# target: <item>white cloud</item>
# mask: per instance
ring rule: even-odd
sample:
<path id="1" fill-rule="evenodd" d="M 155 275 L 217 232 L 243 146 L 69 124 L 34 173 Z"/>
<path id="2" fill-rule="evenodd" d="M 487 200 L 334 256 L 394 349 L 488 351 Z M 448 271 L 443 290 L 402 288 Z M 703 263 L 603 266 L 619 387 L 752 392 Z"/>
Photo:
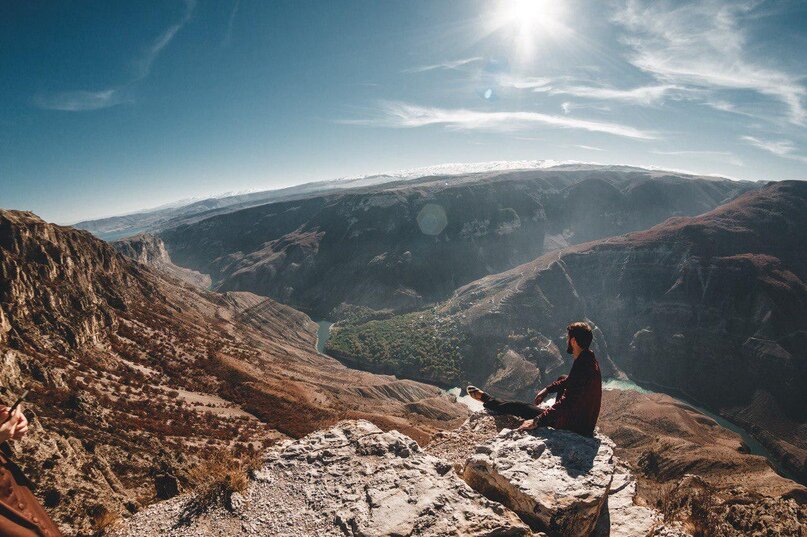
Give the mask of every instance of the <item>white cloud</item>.
<path id="1" fill-rule="evenodd" d="M 154 62 L 162 51 L 174 38 L 180 29 L 185 26 L 190 19 L 193 11 L 196 5 L 196 0 L 184 0 L 185 6 L 185 10 L 182 17 L 179 22 L 171 26 L 156 38 L 147 49 L 145 54 L 137 61 L 138 73 L 138 79 L 145 78 L 149 73 Z"/>
<path id="2" fill-rule="evenodd" d="M 556 79 L 545 77 L 518 77 L 510 75 L 503 75 L 498 78 L 498 84 L 503 87 L 518 89 L 526 89 L 538 92 L 547 92 L 552 89 L 552 85 Z"/>
<path id="3" fill-rule="evenodd" d="M 65 111 L 85 111 L 102 109 L 117 105 L 124 101 L 120 89 L 107 89 L 99 91 L 83 91 L 63 92 L 47 96 L 45 95 L 38 95 L 34 97 L 33 102 L 37 107 L 45 109 Z"/>
<path id="4" fill-rule="evenodd" d="M 593 146 L 586 145 L 580 144 L 576 144 L 571 147 L 574 147 L 586 150 L 593 151 L 605 151 L 605 149 Z"/>
<path id="5" fill-rule="evenodd" d="M 550 89 L 548 93 L 555 94 L 567 94 L 582 98 L 604 100 L 613 100 L 642 105 L 651 105 L 662 101 L 669 92 L 682 89 L 674 85 L 657 85 L 655 86 L 646 86 L 629 89 L 619 89 L 604 87 L 582 86 L 574 86 L 558 87 Z"/>
<path id="6" fill-rule="evenodd" d="M 751 136 L 742 136 L 741 139 L 759 148 L 774 154 L 781 156 L 791 153 L 795 150 L 795 148 L 792 142 L 787 140 L 782 140 L 776 141 L 770 140 L 766 140 Z"/>
<path id="7" fill-rule="evenodd" d="M 362 120 L 346 120 L 341 123 L 400 128 L 413 128 L 434 125 L 442 125 L 450 128 L 466 130 L 483 130 L 501 132 L 512 132 L 528 130 L 538 125 L 561 128 L 577 129 L 636 139 L 657 139 L 655 134 L 622 124 L 586 120 L 533 112 L 516 111 L 512 112 L 491 112 L 462 109 L 450 109 L 419 106 L 401 102 L 385 102 L 381 103 L 380 116 L 374 119 Z"/>
<path id="8" fill-rule="evenodd" d="M 796 149 L 794 143 L 788 140 L 767 140 L 752 136 L 741 136 L 740 139 L 751 145 L 780 157 L 807 163 L 807 157 L 795 153 Z"/>
<path id="9" fill-rule="evenodd" d="M 45 109 L 76 112 L 102 109 L 111 107 L 128 101 L 124 94 L 126 86 L 143 79 L 149 75 L 152 65 L 162 51 L 173 39 L 179 30 L 189 21 L 196 4 L 196 0 L 184 0 L 185 8 L 183 15 L 179 22 L 171 26 L 158 36 L 149 46 L 141 57 L 135 62 L 136 70 L 135 77 L 125 85 L 97 90 L 84 90 L 61 92 L 49 95 L 40 94 L 34 97 L 32 101 L 35 106 Z"/>
<path id="10" fill-rule="evenodd" d="M 483 61 L 485 59 L 481 57 L 472 57 L 428 65 L 420 66 L 405 70 L 404 72 L 417 73 L 438 70 L 456 70 L 467 65 Z"/>
<path id="11" fill-rule="evenodd" d="M 586 99 L 619 101 L 628 103 L 648 106 L 661 102 L 670 92 L 682 92 L 686 89 L 673 84 L 662 84 L 643 86 L 627 89 L 621 89 L 605 86 L 599 86 L 572 84 L 572 78 L 567 76 L 555 78 L 543 77 L 518 77 L 510 75 L 501 75 L 498 80 L 499 85 L 511 88 L 529 90 L 539 93 L 545 93 L 553 95 L 568 95 Z"/>
<path id="12" fill-rule="evenodd" d="M 802 100 L 807 93 L 798 74 L 791 74 L 767 65 L 761 65 L 752 60 L 746 45 L 747 38 L 741 24 L 741 18 L 757 6 L 758 2 L 725 2 L 718 0 L 706 0 L 683 5 L 677 3 L 628 0 L 614 18 L 628 33 L 624 40 L 632 50 L 629 59 L 633 65 L 655 76 L 658 80 L 675 85 L 687 85 L 710 89 L 749 90 L 777 100 L 785 105 L 789 122 L 801 125 L 805 123 L 807 116 Z"/>

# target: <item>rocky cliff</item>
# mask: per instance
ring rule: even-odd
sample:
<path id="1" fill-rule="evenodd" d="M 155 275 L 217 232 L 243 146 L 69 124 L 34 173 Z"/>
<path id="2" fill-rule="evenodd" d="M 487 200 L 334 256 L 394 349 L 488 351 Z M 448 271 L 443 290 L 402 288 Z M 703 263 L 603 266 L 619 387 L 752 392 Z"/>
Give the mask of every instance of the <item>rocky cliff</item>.
<path id="1" fill-rule="evenodd" d="M 209 276 L 190 269 L 183 268 L 174 264 L 162 240 L 157 236 L 145 234 L 113 242 L 112 244 L 119 253 L 142 264 L 150 266 L 165 274 L 197 287 L 206 288 L 211 287 L 211 280 Z"/>
<path id="2" fill-rule="evenodd" d="M 37 487 L 35 492 L 68 533 L 88 534 L 117 515 L 128 514 L 193 484 L 190 471 L 203 456 L 242 456 L 288 437 L 298 437 L 346 418 L 367 419 L 386 429 L 397 428 L 423 441 L 437 429 L 461 422 L 467 412 L 432 386 L 349 370 L 334 360 L 315 352 L 316 324 L 300 312 L 251 293 L 211 293 L 166 277 L 117 253 L 112 247 L 85 232 L 49 224 L 29 213 L 0 210 L 0 399 L 10 403 L 25 389 L 30 389 L 26 411 L 32 421 L 32 432 L 24 441 L 13 444 L 20 462 Z"/>
<path id="3" fill-rule="evenodd" d="M 562 166 L 543 170 L 498 172 L 447 177 L 440 176 L 308 196 L 196 219 L 169 227 L 158 232 L 175 264 L 210 275 L 214 289 L 248 291 L 268 296 L 320 318 L 336 319 L 343 303 L 375 310 L 413 310 L 449 296 L 458 287 L 480 277 L 512 268 L 552 249 L 651 226 L 671 216 L 700 214 L 756 186 L 756 184 L 621 167 Z"/>
<path id="4" fill-rule="evenodd" d="M 396 431 L 385 432 L 364 421 L 348 421 L 296 441 L 287 441 L 265 452 L 263 466 L 252 473 L 244 492 L 232 494 L 203 511 L 194 508 L 193 495 L 156 505 L 125 522 L 112 534 L 120 536 L 217 534 L 321 536 L 326 535 L 381 536 L 421 535 L 426 536 L 515 536 L 538 535 L 582 536 L 591 534 L 600 520 L 599 535 L 623 536 L 686 535 L 679 528 L 664 524 L 658 511 L 633 504 L 630 473 L 613 455 L 613 444 L 605 437 L 586 439 L 571 433 L 546 429 L 529 434 L 500 428 L 491 416 L 476 413 L 461 428 L 438 436 L 426 449 Z"/>
<path id="5" fill-rule="evenodd" d="M 718 536 L 773 535 L 799 535 L 807 526 L 807 487 L 778 475 L 765 457 L 749 453 L 750 449 L 741 437 L 683 403 L 663 394 L 642 394 L 635 391 L 604 390 L 599 429 L 614 441 L 616 454 L 630 467 L 638 502 L 663 512 L 667 519 L 679 520 L 696 535 Z"/>
<path id="6" fill-rule="evenodd" d="M 537 387 L 568 371 L 571 362 L 564 352 L 566 324 L 573 320 L 588 319 L 595 327 L 595 349 L 606 374 L 616 375 L 627 372 L 631 378 L 678 393 L 724 414 L 749 429 L 800 478 L 807 481 L 807 390 L 807 358 L 802 340 L 807 333 L 807 244 L 801 239 L 807 222 L 807 182 L 775 182 L 698 217 L 671 219 L 647 231 L 595 241 L 554 252 L 506 272 L 475 281 L 459 289 L 452 298 L 430 310 L 410 315 L 427 319 L 430 326 L 449 326 L 453 362 L 440 381 L 453 384 L 467 379 L 490 387 L 499 394 L 530 397 Z M 414 344 L 419 327 L 396 318 L 337 326 L 329 343 L 332 353 L 370 369 L 407 372 L 395 360 L 421 354 Z M 429 368 L 429 361 L 412 360 L 415 370 Z M 405 353 L 384 350 L 406 348 Z"/>

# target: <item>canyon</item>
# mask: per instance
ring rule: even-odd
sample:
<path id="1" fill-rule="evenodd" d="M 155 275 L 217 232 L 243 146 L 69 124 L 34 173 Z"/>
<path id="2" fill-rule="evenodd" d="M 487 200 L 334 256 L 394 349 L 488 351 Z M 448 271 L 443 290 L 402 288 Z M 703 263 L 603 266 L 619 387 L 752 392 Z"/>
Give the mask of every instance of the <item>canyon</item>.
<path id="1" fill-rule="evenodd" d="M 682 395 L 742 425 L 758 439 L 801 481 L 807 479 L 805 372 L 807 360 L 800 342 L 807 329 L 806 254 L 801 236 L 807 222 L 807 184 L 800 182 L 770 183 L 700 216 L 672 218 L 650 229 L 568 247 L 502 273 L 486 277 L 461 287 L 447 300 L 427 310 L 385 319 L 337 322 L 326 351 L 352 365 L 455 386 L 466 381 L 485 386 L 501 396 L 530 397 L 535 389 L 568 371 L 570 358 L 565 355 L 565 326 L 572 320 L 588 320 L 595 328 L 595 350 L 606 376 L 628 375 L 632 380 Z M 429 354 L 435 347 L 443 351 L 435 368 Z"/>

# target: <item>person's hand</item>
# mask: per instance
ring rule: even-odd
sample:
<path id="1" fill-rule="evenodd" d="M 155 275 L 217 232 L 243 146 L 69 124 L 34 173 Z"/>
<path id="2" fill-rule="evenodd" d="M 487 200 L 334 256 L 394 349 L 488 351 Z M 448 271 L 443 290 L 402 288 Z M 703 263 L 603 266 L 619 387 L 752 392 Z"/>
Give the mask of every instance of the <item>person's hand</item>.
<path id="1" fill-rule="evenodd" d="M 0 443 L 10 440 L 19 440 L 28 432 L 28 423 L 19 405 L 9 417 L 9 407 L 3 407 L 0 411 L 0 437 Z"/>
<path id="2" fill-rule="evenodd" d="M 543 402 L 547 394 L 547 393 L 546 389 L 543 389 L 537 393 L 534 400 L 534 405 L 538 406 Z"/>
<path id="3" fill-rule="evenodd" d="M 21 405 L 18 405 L 13 414 L 18 419 L 18 423 L 15 431 L 12 437 L 13 440 L 20 440 L 26 435 L 28 431 L 29 423 L 22 411 Z"/>
<path id="4" fill-rule="evenodd" d="M 531 420 L 526 420 L 519 426 L 517 430 L 523 430 L 523 431 L 536 429 L 537 427 L 535 420 L 529 419 Z"/>

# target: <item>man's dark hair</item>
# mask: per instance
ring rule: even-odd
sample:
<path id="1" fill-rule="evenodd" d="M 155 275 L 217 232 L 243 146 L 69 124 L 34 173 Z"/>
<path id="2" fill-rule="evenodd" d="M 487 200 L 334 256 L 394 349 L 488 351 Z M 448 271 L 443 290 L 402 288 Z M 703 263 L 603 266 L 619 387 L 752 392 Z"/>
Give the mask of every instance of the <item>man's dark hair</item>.
<path id="1" fill-rule="evenodd" d="M 584 349 L 589 349 L 593 336 L 591 327 L 586 322 L 577 322 L 567 325 L 567 331 L 568 335 L 575 340 L 580 347 Z"/>

